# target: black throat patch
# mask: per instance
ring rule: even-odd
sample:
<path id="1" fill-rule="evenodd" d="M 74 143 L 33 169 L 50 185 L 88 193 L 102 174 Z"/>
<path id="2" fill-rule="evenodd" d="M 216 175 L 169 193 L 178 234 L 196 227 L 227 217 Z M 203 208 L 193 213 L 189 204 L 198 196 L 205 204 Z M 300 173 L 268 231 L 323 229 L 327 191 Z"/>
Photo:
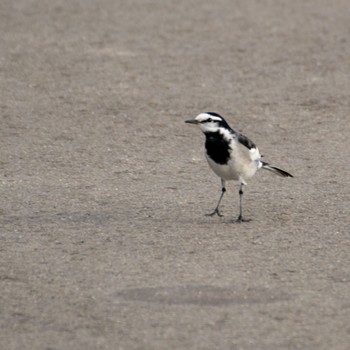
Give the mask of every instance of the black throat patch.
<path id="1" fill-rule="evenodd" d="M 227 164 L 228 161 L 230 157 L 230 152 L 229 154 L 230 148 L 229 141 L 227 141 L 218 131 L 216 132 L 209 132 L 205 133 L 206 141 L 205 140 L 205 145 L 206 151 L 209 157 L 214 161 L 219 164 Z"/>

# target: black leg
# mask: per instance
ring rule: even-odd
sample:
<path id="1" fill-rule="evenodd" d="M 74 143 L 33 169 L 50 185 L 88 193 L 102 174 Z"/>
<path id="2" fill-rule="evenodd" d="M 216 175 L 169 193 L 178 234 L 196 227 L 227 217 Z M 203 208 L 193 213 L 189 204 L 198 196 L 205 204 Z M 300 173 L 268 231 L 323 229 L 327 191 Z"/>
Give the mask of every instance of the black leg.
<path id="1" fill-rule="evenodd" d="M 206 216 L 212 216 L 216 214 L 217 215 L 220 217 L 224 216 L 223 215 L 219 210 L 219 207 L 222 199 L 226 191 L 225 184 L 225 180 L 221 179 L 222 189 L 222 191 L 217 205 L 215 209 L 212 213 L 206 214 Z"/>
<path id="2" fill-rule="evenodd" d="M 243 218 L 242 209 L 243 190 L 243 182 L 242 184 L 241 182 L 239 191 L 240 203 L 240 210 L 239 217 L 234 222 L 238 223 L 247 222 L 251 221 L 251 219 L 247 219 Z"/>

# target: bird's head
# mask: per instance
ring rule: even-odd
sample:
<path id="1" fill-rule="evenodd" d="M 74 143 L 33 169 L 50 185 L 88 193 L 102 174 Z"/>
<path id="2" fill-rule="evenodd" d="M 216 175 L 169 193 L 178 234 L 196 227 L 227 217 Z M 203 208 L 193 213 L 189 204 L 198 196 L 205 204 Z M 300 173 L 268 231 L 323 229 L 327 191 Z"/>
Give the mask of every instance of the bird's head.
<path id="1" fill-rule="evenodd" d="M 199 126 L 201 130 L 205 133 L 212 132 L 216 132 L 220 129 L 224 128 L 225 129 L 230 129 L 230 128 L 226 121 L 219 114 L 212 112 L 206 112 L 199 114 L 196 118 L 184 121 L 187 123 L 194 124 L 195 124 Z"/>

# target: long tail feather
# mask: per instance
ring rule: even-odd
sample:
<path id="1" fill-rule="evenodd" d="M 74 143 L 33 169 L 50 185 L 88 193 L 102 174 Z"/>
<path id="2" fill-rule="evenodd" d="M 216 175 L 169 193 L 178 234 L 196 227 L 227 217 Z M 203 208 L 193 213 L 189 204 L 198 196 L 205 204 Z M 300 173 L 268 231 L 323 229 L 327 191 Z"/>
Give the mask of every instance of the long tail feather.
<path id="1" fill-rule="evenodd" d="M 261 162 L 262 164 L 262 168 L 270 171 L 282 177 L 294 177 L 291 174 L 283 170 L 276 167 L 272 166 L 269 164 L 265 162 Z"/>

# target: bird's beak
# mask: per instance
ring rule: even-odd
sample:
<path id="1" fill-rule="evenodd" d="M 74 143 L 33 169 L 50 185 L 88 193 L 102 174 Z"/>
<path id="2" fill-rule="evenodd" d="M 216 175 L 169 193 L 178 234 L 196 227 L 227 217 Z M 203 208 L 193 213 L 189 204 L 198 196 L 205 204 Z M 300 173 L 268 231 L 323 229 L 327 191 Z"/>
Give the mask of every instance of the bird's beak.
<path id="1" fill-rule="evenodd" d="M 200 123 L 195 119 L 190 119 L 192 120 L 186 120 L 185 123 L 196 124 Z"/>

